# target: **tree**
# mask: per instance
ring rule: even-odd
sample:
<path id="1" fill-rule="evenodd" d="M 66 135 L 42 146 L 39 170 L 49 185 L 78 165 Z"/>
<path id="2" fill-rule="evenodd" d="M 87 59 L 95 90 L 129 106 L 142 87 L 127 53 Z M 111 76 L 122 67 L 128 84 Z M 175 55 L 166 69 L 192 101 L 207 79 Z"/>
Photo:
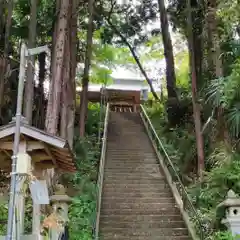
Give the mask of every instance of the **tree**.
<path id="1" fill-rule="evenodd" d="M 178 99 L 177 93 L 176 90 L 176 81 L 175 68 L 173 50 L 172 42 L 169 30 L 169 25 L 168 21 L 167 12 L 165 6 L 164 0 L 158 0 L 160 16 L 161 28 L 162 29 L 161 33 L 163 41 L 164 48 L 164 52 L 166 64 L 166 79 L 168 95 L 168 98 L 173 98 Z"/>
<path id="2" fill-rule="evenodd" d="M 61 137 L 66 138 L 68 141 L 70 146 L 73 147 L 74 128 L 75 114 L 75 94 L 76 96 L 75 89 L 75 82 L 77 62 L 77 54 L 76 56 L 77 48 L 77 42 L 78 44 L 77 37 L 77 9 L 79 2 L 78 0 L 73 0 L 69 10 L 68 29 L 69 27 L 67 42 L 65 52 L 64 63 L 63 84 L 62 88 L 61 107 L 61 116 L 60 133 Z"/>
<path id="3" fill-rule="evenodd" d="M 193 114 L 195 129 L 197 147 L 198 167 L 198 174 L 201 179 L 205 166 L 204 156 L 204 152 L 203 137 L 201 131 L 201 115 L 200 108 L 197 97 L 198 97 L 197 92 L 197 76 L 195 66 L 195 54 L 193 44 L 192 23 L 192 14 L 191 10 L 192 8 L 191 4 L 191 0 L 187 0 L 187 7 L 188 13 L 187 17 L 188 29 L 188 38 L 190 62 L 191 77 L 192 89 L 192 98 L 193 110 Z"/>
<path id="4" fill-rule="evenodd" d="M 27 76 L 25 89 L 24 104 L 24 114 L 30 125 L 32 123 L 33 101 L 34 91 L 34 77 L 35 69 L 34 71 L 35 65 L 35 57 L 31 55 L 28 60 Z M 36 37 L 37 19 L 37 10 L 38 0 L 31 0 L 31 11 L 29 23 L 29 31 L 28 48 L 34 48 L 35 46 Z"/>
<path id="5" fill-rule="evenodd" d="M 2 10 L 2 14 L 3 13 L 5 9 L 4 8 L 5 4 L 7 5 L 7 11 L 6 22 L 4 18 L 1 14 L 1 25 L 4 26 L 5 30 L 3 35 L 3 31 L 1 34 L 2 39 L 0 39 L 2 46 L 2 41 L 3 43 L 3 55 L 0 59 L 0 120 L 2 120 L 2 112 L 4 96 L 4 88 L 5 82 L 7 75 L 6 73 L 8 65 L 9 64 L 8 61 L 7 56 L 8 58 L 9 44 L 9 40 L 11 27 L 12 21 L 13 3 L 14 5 L 13 0 L 9 0 L 6 4 L 5 1 L 0 2 L 0 14 Z M 1 27 L 0 30 L 1 32 Z"/>
<path id="6" fill-rule="evenodd" d="M 87 44 L 86 48 L 84 64 L 84 70 L 82 78 L 82 87 L 80 103 L 80 118 L 79 122 L 80 136 L 83 137 L 85 132 L 85 120 L 87 115 L 88 99 L 88 92 L 89 74 L 92 56 L 92 52 L 93 32 L 93 22 L 94 0 L 89 0 L 88 3 L 88 15 L 89 13 L 88 20 L 87 38 L 86 41 Z"/>
<path id="7" fill-rule="evenodd" d="M 66 50 L 66 45 L 67 43 L 66 38 L 68 35 L 68 17 L 70 2 L 62 0 L 60 3 L 58 19 L 55 24 L 57 25 L 56 30 L 56 41 L 53 47 L 52 73 L 52 77 L 49 92 L 46 120 L 45 126 L 47 131 L 52 134 L 56 135 L 58 131 L 58 126 L 60 114 L 60 109 L 61 93 L 63 80 L 64 58 L 64 54 Z"/>

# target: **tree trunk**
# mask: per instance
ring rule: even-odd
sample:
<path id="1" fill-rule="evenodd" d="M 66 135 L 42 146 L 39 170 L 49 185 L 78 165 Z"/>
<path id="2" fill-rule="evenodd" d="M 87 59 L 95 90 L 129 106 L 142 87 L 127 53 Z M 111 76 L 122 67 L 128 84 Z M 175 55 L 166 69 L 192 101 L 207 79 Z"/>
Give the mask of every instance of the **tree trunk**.
<path id="1" fill-rule="evenodd" d="M 58 135 L 58 128 L 61 106 L 61 96 L 63 80 L 64 66 L 65 68 L 64 61 L 69 28 L 68 30 L 68 20 L 69 6 L 70 2 L 65 0 L 57 1 L 59 9 L 59 13 L 57 16 L 57 20 L 55 24 L 55 32 L 52 38 L 55 38 L 55 42 L 53 42 L 52 60 L 51 71 L 51 80 L 48 99 L 47 110 L 45 124 L 45 128 L 47 132 L 54 135 Z M 48 186 L 52 186 L 54 183 L 54 179 L 57 179 L 59 176 L 54 169 L 49 169 L 45 171 L 45 173 L 48 179 Z"/>
<path id="2" fill-rule="evenodd" d="M 5 56 L 7 56 L 9 48 L 9 44 L 10 40 L 9 42 L 11 27 L 12 21 L 12 17 L 14 1 L 12 0 L 8 0 L 7 9 L 8 15 L 7 13 L 7 18 L 5 30 L 5 34 L 4 47 L 4 52 Z"/>
<path id="3" fill-rule="evenodd" d="M 164 0 L 158 0 L 160 16 L 161 27 L 163 44 L 164 46 L 164 53 L 166 64 L 166 78 L 167 86 L 168 98 L 174 98 L 178 99 L 177 93 L 176 90 L 176 81 L 175 68 L 173 50 L 172 42 L 169 30 L 169 25 L 167 16 L 167 12 L 165 6 Z"/>
<path id="4" fill-rule="evenodd" d="M 63 78 L 62 89 L 61 94 L 62 92 L 61 101 L 61 113 L 60 132 L 60 136 L 65 139 L 67 139 L 67 124 L 68 118 L 67 114 L 68 100 L 72 96 L 68 96 L 68 90 L 70 82 L 70 53 L 70 35 L 71 27 L 70 29 L 68 25 L 69 32 L 66 40 L 65 52 L 64 54 L 63 73 Z M 69 19 L 70 17 L 71 14 L 69 12 L 68 16 Z M 70 22 L 70 18 L 69 20 L 68 18 L 68 23 Z"/>
<path id="5" fill-rule="evenodd" d="M 2 109 L 4 102 L 4 90 L 5 76 L 6 70 L 8 63 L 7 59 L 9 47 L 9 42 L 12 19 L 13 5 L 13 0 L 9 0 L 7 5 L 7 9 L 8 15 L 7 13 L 7 18 L 5 26 L 4 45 L 4 49 L 3 58 L 0 59 L 0 120 L 2 117 Z"/>
<path id="6" fill-rule="evenodd" d="M 66 44 L 66 38 L 68 31 L 68 17 L 69 1 L 62 0 L 61 3 L 60 10 L 57 21 L 56 41 L 53 47 L 53 58 L 52 65 L 53 63 L 52 70 L 52 79 L 49 91 L 50 91 L 48 102 L 46 119 L 45 124 L 46 131 L 52 134 L 56 135 L 58 131 L 58 127 L 60 110 L 60 106 L 61 94 L 63 78 L 64 56 Z"/>
<path id="7" fill-rule="evenodd" d="M 187 16 L 188 22 L 187 21 L 188 33 L 188 39 L 190 63 L 192 88 L 192 95 L 193 113 L 195 128 L 196 140 L 197 146 L 198 166 L 198 175 L 201 179 L 202 178 L 202 174 L 204 170 L 205 166 L 204 159 L 204 152 L 203 137 L 201 131 L 201 118 L 200 107 L 197 101 L 197 79 L 195 65 L 195 54 L 193 46 L 193 42 L 192 23 L 192 9 L 190 0 L 188 0 L 187 2 L 188 18 Z"/>
<path id="8" fill-rule="evenodd" d="M 39 65 L 39 84 L 37 90 L 38 90 L 37 99 L 36 98 L 37 104 L 36 111 L 37 113 L 35 117 L 34 116 L 35 122 L 35 124 L 34 125 L 39 128 L 42 129 L 44 128 L 45 112 L 45 106 L 44 87 L 43 85 L 45 80 L 46 68 L 45 69 L 46 61 L 46 53 L 44 52 L 42 53 L 40 53 L 38 57 Z"/>
<path id="9" fill-rule="evenodd" d="M 75 83 L 76 67 L 77 35 L 77 16 L 76 11 L 77 13 L 78 0 L 73 0 L 69 10 L 69 29 L 68 38 L 66 46 L 66 50 L 64 60 L 65 65 L 64 70 L 64 79 L 62 91 L 62 98 L 61 121 L 61 127 L 60 125 L 61 137 L 62 137 L 67 139 L 70 146 L 72 149 L 73 143 L 74 131 L 75 109 Z"/>
<path id="10" fill-rule="evenodd" d="M 204 0 L 191 0 L 193 10 L 192 13 L 192 23 L 193 41 L 193 45 L 195 61 L 195 67 L 197 80 L 198 84 L 198 88 L 202 87 L 203 82 L 202 80 L 203 72 L 202 74 L 203 60 L 203 32 L 204 12 Z"/>
<path id="11" fill-rule="evenodd" d="M 50 73 L 50 77 L 51 79 L 51 75 L 54 71 L 53 70 L 54 63 L 53 65 L 53 59 L 55 58 L 54 55 L 55 51 L 54 53 L 54 46 L 56 42 L 57 38 L 58 21 L 59 17 L 61 4 L 61 0 L 56 0 L 56 5 L 54 15 L 55 17 L 53 23 L 52 30 L 53 28 L 52 37 L 52 45 L 51 60 Z"/>
<path id="12" fill-rule="evenodd" d="M 67 131 L 67 136 L 69 143 L 70 147 L 73 147 L 74 129 L 75 116 L 76 106 L 76 87 L 75 80 L 76 76 L 77 60 L 77 48 L 78 44 L 77 31 L 77 26 L 78 28 L 77 22 L 78 18 L 77 11 L 79 3 L 79 0 L 73 0 L 72 9 L 71 27 L 70 44 L 70 53 L 71 51 L 70 60 L 71 63 L 70 68 L 70 76 L 71 84 L 69 90 L 69 95 L 71 96 L 67 111 L 68 118 Z"/>
<path id="13" fill-rule="evenodd" d="M 88 24 L 87 39 L 87 43 L 85 57 L 84 67 L 84 71 L 82 81 L 82 89 L 80 101 L 80 119 L 79 123 L 80 133 L 80 137 L 83 137 L 85 134 L 85 120 L 87 115 L 88 101 L 88 91 L 89 77 L 89 73 L 92 55 L 93 27 L 93 18 L 94 4 L 94 0 L 89 0 L 88 3 L 88 9 L 89 17 Z"/>
<path id="14" fill-rule="evenodd" d="M 4 13 L 6 1 L 4 0 L 0 0 L 0 49 L 3 50 L 4 48 L 4 28 L 5 22 L 4 15 L 5 15 Z"/>
<path id="15" fill-rule="evenodd" d="M 220 77 L 223 75 L 222 68 L 222 61 L 220 57 L 221 53 L 220 47 L 219 40 L 217 25 L 217 13 L 216 15 L 217 7 L 217 1 L 215 0 L 208 0 L 207 5 L 207 20 L 208 38 L 208 42 L 209 48 L 208 46 L 209 61 L 208 66 L 212 69 L 213 73 L 213 77 Z"/>
<path id="16" fill-rule="evenodd" d="M 35 61 L 35 57 L 34 55 L 29 57 L 28 62 L 27 74 L 25 90 L 24 103 L 24 114 L 30 125 L 32 124 L 33 101 L 34 91 L 34 75 L 35 71 L 34 69 Z M 29 24 L 29 31 L 28 48 L 34 48 L 35 46 L 36 37 L 37 19 L 37 10 L 38 0 L 31 0 L 31 10 Z"/>
<path id="17" fill-rule="evenodd" d="M 219 78 L 223 77 L 223 65 L 221 57 L 221 52 L 220 43 L 217 24 L 217 10 L 218 4 L 216 0 L 209 0 L 208 2 L 207 21 L 208 27 L 209 37 L 212 41 L 213 42 L 209 43 L 212 47 L 211 52 L 209 53 L 212 57 L 208 60 L 212 61 L 208 64 L 211 64 L 213 68 L 213 72 L 214 78 Z M 231 148 L 230 143 L 231 139 L 228 131 L 226 121 L 224 118 L 224 108 L 220 106 L 217 109 L 217 124 L 218 134 L 219 140 L 224 141 L 226 145 L 230 150 Z"/>

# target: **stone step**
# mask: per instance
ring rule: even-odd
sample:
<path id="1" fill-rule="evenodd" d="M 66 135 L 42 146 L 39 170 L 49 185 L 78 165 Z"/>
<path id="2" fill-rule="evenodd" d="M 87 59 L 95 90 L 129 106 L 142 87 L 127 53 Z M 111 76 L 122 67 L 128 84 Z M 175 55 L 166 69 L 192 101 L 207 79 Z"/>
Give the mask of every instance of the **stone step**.
<path id="1" fill-rule="evenodd" d="M 134 115 L 130 113 L 110 113 L 110 117 L 104 174 L 101 211 L 100 218 L 100 240 L 188 240 L 192 239 L 188 235 L 188 231 L 182 217 L 162 170 L 159 164 L 155 153 L 141 120 L 139 113 Z"/>
<path id="2" fill-rule="evenodd" d="M 140 134 L 144 134 L 145 133 L 145 129 L 141 127 L 133 125 L 132 125 L 128 122 L 126 123 L 122 123 L 120 128 L 117 128 L 118 124 L 114 125 L 113 124 L 109 125 L 109 136 L 115 137 L 117 135 L 113 135 L 113 133 L 122 135 L 123 138 L 124 136 L 124 134 L 128 136 L 131 135 L 136 135 L 136 130 L 138 135 Z"/>
<path id="3" fill-rule="evenodd" d="M 126 209 L 116 208 L 112 209 L 110 208 L 106 208 L 102 207 L 102 213 L 107 215 L 111 214 L 134 215 L 151 215 L 155 214 L 158 215 L 173 215 L 180 214 L 180 212 L 178 208 L 171 207 L 173 208 L 170 209 L 166 209 L 162 208 L 158 209 L 138 209 Z"/>
<path id="4" fill-rule="evenodd" d="M 158 172 L 159 173 L 147 173 L 137 172 L 131 173 L 119 172 L 115 173 L 107 172 L 107 168 L 104 173 L 104 177 L 105 176 L 112 179 L 112 178 L 115 179 L 115 178 L 118 179 L 150 179 L 154 178 L 159 179 L 165 179 L 164 175 Z"/>
<path id="5" fill-rule="evenodd" d="M 141 179 L 143 178 L 137 179 L 120 179 L 105 178 L 104 180 L 104 184 L 108 184 L 106 185 L 113 184 L 113 185 L 120 184 L 125 184 L 130 185 L 137 184 L 135 185 L 146 184 L 164 184 L 165 182 L 163 178 L 151 178 Z"/>
<path id="6" fill-rule="evenodd" d="M 105 232 L 108 234 L 103 236 L 107 236 L 109 235 L 116 236 L 124 236 L 128 237 L 137 236 L 143 236 L 147 237 L 156 236 L 188 236 L 188 230 L 185 228 L 162 228 L 148 229 L 148 230 L 143 227 L 138 229 L 133 228 L 130 226 L 127 228 L 114 228 L 111 226 L 107 227 L 106 225 L 106 227 L 102 227 L 102 231 L 100 232 Z"/>
<path id="7" fill-rule="evenodd" d="M 126 191 L 122 192 L 112 191 L 103 191 L 103 197 L 111 197 L 113 196 L 117 198 L 130 198 L 135 197 L 133 198 L 138 198 L 138 202 L 141 198 L 161 198 L 172 197 L 172 194 L 170 190 L 168 191 L 160 192 L 162 191 L 156 192 L 150 192 L 152 191 L 146 192 L 140 192 Z"/>
<path id="8" fill-rule="evenodd" d="M 153 202 L 148 203 L 140 202 L 131 203 L 127 202 L 128 203 L 123 202 L 119 202 L 107 201 L 102 204 L 102 209 L 115 209 L 115 210 L 119 209 L 123 210 L 142 211 L 154 210 L 159 211 L 168 211 L 168 209 L 171 213 L 172 209 L 175 213 L 175 208 L 179 209 L 178 208 L 177 205 L 172 203 L 172 202 L 167 203 Z"/>
<path id="9" fill-rule="evenodd" d="M 182 218 L 180 214 L 175 214 L 171 215 L 171 214 L 166 215 L 154 214 L 149 214 L 133 215 L 113 214 L 101 214 L 100 218 L 102 222 L 103 221 L 110 221 L 115 223 L 120 222 L 146 222 L 144 223 L 153 222 L 167 222 L 178 221 L 182 221 Z"/>
<path id="10" fill-rule="evenodd" d="M 116 166 L 120 165 L 120 164 L 124 166 L 122 167 L 128 167 L 128 165 L 136 166 L 139 167 L 139 165 L 143 167 L 148 166 L 149 168 L 149 165 L 154 165 L 158 166 L 159 169 L 160 167 L 160 166 L 157 162 L 156 164 L 156 160 L 147 158 L 143 158 L 138 156 L 133 156 L 135 157 L 130 156 L 129 158 L 121 159 L 111 158 L 107 157 L 105 161 L 105 163 L 109 165 L 111 168 L 111 165 Z M 106 167 L 107 169 L 107 166 Z"/>
<path id="11" fill-rule="evenodd" d="M 104 186 L 105 190 L 107 188 L 111 189 L 111 188 L 115 189 L 116 187 L 119 191 L 120 189 L 123 190 L 128 189 L 135 190 L 139 190 L 139 189 L 143 190 L 148 189 L 147 191 L 155 191 L 169 189 L 169 187 L 166 183 L 162 182 L 156 184 L 156 182 L 150 183 L 126 183 L 122 182 L 112 183 L 105 183 L 104 181 Z"/>
<path id="12" fill-rule="evenodd" d="M 122 158 L 120 157 L 124 156 L 126 157 L 130 156 L 134 157 L 137 154 L 141 156 L 152 158 L 155 158 L 155 162 L 156 160 L 156 154 L 150 150 L 149 151 L 149 147 L 147 150 L 143 149 L 141 148 L 143 147 L 138 147 L 136 150 L 129 152 L 129 149 L 128 149 L 125 151 L 124 149 L 120 151 L 120 146 L 116 147 L 115 146 L 115 150 L 108 150 L 110 147 L 107 145 L 107 154 L 112 155 L 116 157 Z M 139 149 L 140 148 L 142 149 Z"/>
<path id="13" fill-rule="evenodd" d="M 140 222 L 128 221 L 121 221 L 123 222 L 118 221 L 114 222 L 114 228 L 127 228 L 130 226 L 135 229 L 141 228 L 143 227 L 146 229 L 161 228 L 185 228 L 185 224 L 182 220 L 178 221 L 174 220 L 175 221 L 149 221 L 145 222 L 145 221 Z M 113 226 L 113 222 L 108 219 L 105 220 L 101 219 L 101 225 L 102 227 L 107 226 Z"/>
<path id="14" fill-rule="evenodd" d="M 141 197 L 141 199 L 137 198 L 139 197 L 135 197 L 123 198 L 114 196 L 110 197 L 105 197 L 105 195 L 102 199 L 102 202 L 109 202 L 111 201 L 117 204 L 124 203 L 134 203 L 140 200 L 142 204 L 143 203 L 169 203 L 174 204 L 175 202 L 174 198 L 172 197 L 155 197 L 157 198 L 149 197 Z"/>
<path id="15" fill-rule="evenodd" d="M 160 173 L 160 166 L 157 164 L 148 164 L 144 165 L 146 164 L 138 165 L 133 164 L 127 167 L 116 167 L 112 166 L 110 167 L 106 167 L 106 171 L 115 171 L 120 172 L 124 171 L 126 172 L 131 171 L 133 170 L 137 172 L 143 170 L 149 170 L 156 171 Z M 107 159 L 106 164 L 109 162 Z"/>
<path id="16" fill-rule="evenodd" d="M 109 234 L 111 235 L 103 235 L 105 236 L 101 238 L 101 234 L 99 240 L 187 240 L 191 240 L 191 238 L 187 236 L 153 236 L 149 237 L 146 239 L 146 236 L 131 236 L 127 237 L 123 235 L 124 236 L 116 235 L 118 236 L 113 235 Z"/>
<path id="17" fill-rule="evenodd" d="M 128 187 L 109 187 L 103 186 L 103 191 L 107 193 L 111 193 L 116 196 L 118 196 L 122 194 L 129 194 L 133 192 L 146 195 L 155 193 L 155 194 L 159 193 L 160 194 L 165 194 L 170 193 L 171 189 L 166 187 L 166 191 L 164 188 L 160 189 L 159 187 L 155 186 L 151 188 L 150 187 L 142 188 L 144 187 L 135 188 L 137 187 L 132 188 Z"/>
<path id="18" fill-rule="evenodd" d="M 108 150 L 108 153 L 112 153 L 112 154 L 114 153 L 119 155 L 120 157 L 123 154 L 127 154 L 127 153 L 131 155 L 132 153 L 132 155 L 142 153 L 142 154 L 147 153 L 151 153 L 151 151 L 149 151 L 149 147 L 145 146 L 147 145 L 144 146 L 144 144 L 140 145 L 139 146 L 134 144 L 135 145 L 122 146 L 124 145 L 117 145 L 116 147 L 107 145 L 107 148 L 114 148 L 114 150 Z M 130 142 L 129 144 L 131 144 Z"/>
<path id="19" fill-rule="evenodd" d="M 153 167 L 155 169 L 161 167 L 157 164 L 153 163 L 149 163 L 147 159 L 145 164 L 143 160 L 142 161 L 142 162 L 137 161 L 133 162 L 130 161 L 130 160 L 127 162 L 121 162 L 117 161 L 117 162 L 106 161 L 106 168 L 110 169 L 116 167 L 121 169 L 122 168 L 131 168 L 133 167 L 137 169 L 140 168 L 140 169 L 145 168 L 151 168 Z"/>
<path id="20" fill-rule="evenodd" d="M 139 166 L 142 167 L 148 166 L 149 168 L 149 165 L 154 165 L 154 164 L 160 167 L 158 164 L 156 164 L 155 160 L 143 159 L 136 159 L 130 158 L 127 160 L 116 160 L 110 161 L 112 160 L 108 158 L 105 163 L 106 168 L 110 167 L 111 168 L 115 166 L 122 167 L 136 166 L 139 167 Z"/>
<path id="21" fill-rule="evenodd" d="M 110 159 L 109 160 L 114 162 L 115 161 L 120 161 L 118 162 L 125 161 L 129 161 L 133 160 L 138 161 L 149 161 L 149 163 L 158 163 L 155 156 L 144 155 L 146 154 L 144 153 L 139 152 L 135 154 L 123 153 L 116 153 L 118 154 L 107 152 L 106 157 L 106 159 Z"/>
<path id="22" fill-rule="evenodd" d="M 122 181 L 123 179 L 126 180 L 148 180 L 152 179 L 165 180 L 164 176 L 159 174 L 154 174 L 136 173 L 132 174 L 120 173 L 116 173 L 114 174 L 105 172 L 104 175 L 104 180 L 111 180 Z"/>

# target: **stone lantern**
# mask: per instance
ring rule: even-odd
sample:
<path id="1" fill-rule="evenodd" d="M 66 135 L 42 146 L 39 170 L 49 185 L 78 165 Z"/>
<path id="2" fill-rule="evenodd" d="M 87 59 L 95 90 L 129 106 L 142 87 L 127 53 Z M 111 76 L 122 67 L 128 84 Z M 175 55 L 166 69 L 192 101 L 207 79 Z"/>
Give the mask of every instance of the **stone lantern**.
<path id="1" fill-rule="evenodd" d="M 240 233 L 240 198 L 239 196 L 235 194 L 233 190 L 229 190 L 226 198 L 222 203 L 217 206 L 219 207 L 223 207 L 225 210 L 226 215 L 224 220 L 220 221 L 232 232 L 233 236 L 239 235 Z"/>
<path id="2" fill-rule="evenodd" d="M 56 217 L 57 215 L 57 227 L 51 229 L 51 240 L 58 240 L 60 235 L 64 232 L 64 228 L 68 221 L 68 211 L 69 205 L 72 201 L 72 199 L 68 196 L 66 195 L 66 191 L 63 185 L 58 184 L 54 193 L 55 194 L 50 197 L 50 200 L 52 204 L 53 209 L 53 213 Z"/>

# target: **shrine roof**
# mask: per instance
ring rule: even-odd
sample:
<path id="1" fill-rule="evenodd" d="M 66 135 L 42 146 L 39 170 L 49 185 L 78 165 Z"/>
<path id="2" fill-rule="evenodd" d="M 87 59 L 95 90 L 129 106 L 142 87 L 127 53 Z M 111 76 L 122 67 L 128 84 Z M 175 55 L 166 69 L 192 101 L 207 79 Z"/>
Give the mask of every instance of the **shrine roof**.
<path id="1" fill-rule="evenodd" d="M 20 128 L 20 136 L 22 141 L 26 142 L 26 150 L 32 158 L 36 165 L 36 167 L 43 168 L 43 169 L 54 168 L 58 169 L 64 172 L 76 172 L 76 165 L 74 160 L 74 156 L 70 148 L 68 143 L 65 139 L 55 136 L 44 131 L 29 125 L 26 121 L 22 120 Z M 15 129 L 16 131 L 16 124 L 14 120 L 8 124 L 0 127 L 0 161 L 5 163 L 4 165 L 6 169 L 11 168 L 11 161 Z M 0 167 L 2 169 L 3 164 L 1 162 Z"/>

